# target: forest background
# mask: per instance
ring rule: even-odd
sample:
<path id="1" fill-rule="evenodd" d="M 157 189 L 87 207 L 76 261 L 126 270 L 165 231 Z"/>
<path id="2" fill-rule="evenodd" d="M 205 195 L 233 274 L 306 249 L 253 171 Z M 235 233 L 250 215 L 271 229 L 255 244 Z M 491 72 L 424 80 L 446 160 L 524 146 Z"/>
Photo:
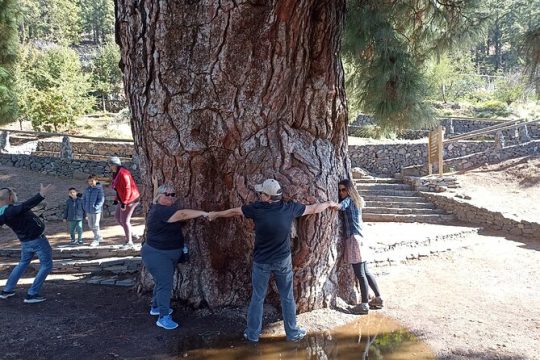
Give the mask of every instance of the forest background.
<path id="1" fill-rule="evenodd" d="M 475 3 L 460 8 L 460 20 L 451 39 L 437 38 L 437 23 L 410 24 L 401 16 L 410 13 L 410 9 L 377 5 L 377 17 L 369 13 L 366 6 L 355 6 L 356 2 L 350 0 L 341 56 L 344 66 L 350 122 L 361 112 L 374 116 L 375 123 L 368 126 L 359 134 L 370 137 L 392 134 L 404 128 L 429 128 L 435 124 L 439 116 L 460 116 L 509 118 L 514 117 L 539 118 L 540 77 L 537 63 L 540 44 L 540 0 L 504 0 Z M 119 50 L 114 38 L 114 2 L 109 0 L 0 0 L 0 124 L 18 123 L 19 128 L 125 138 L 131 138 L 130 117 L 123 89 Z M 385 55 L 393 52 L 399 60 L 394 70 L 402 81 L 398 85 L 402 95 L 395 99 L 390 98 L 377 88 L 377 83 L 389 70 L 380 66 Z M 385 41 L 373 41 L 383 37 Z"/>

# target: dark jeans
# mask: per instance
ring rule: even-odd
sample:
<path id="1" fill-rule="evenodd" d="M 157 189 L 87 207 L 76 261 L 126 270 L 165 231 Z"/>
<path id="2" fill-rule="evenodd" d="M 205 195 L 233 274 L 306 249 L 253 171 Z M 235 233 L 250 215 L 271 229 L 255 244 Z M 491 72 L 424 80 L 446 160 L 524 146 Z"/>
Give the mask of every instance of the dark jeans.
<path id="1" fill-rule="evenodd" d="M 159 307 L 160 317 L 169 314 L 171 292 L 172 290 L 175 270 L 182 251 L 181 249 L 173 250 L 160 250 L 144 244 L 141 251 L 141 256 L 144 263 L 153 278 L 155 284 L 154 287 L 152 301 L 152 307 Z"/>
<path id="2" fill-rule="evenodd" d="M 352 264 L 353 269 L 355 274 L 358 279 L 360 284 L 361 294 L 362 303 L 368 303 L 368 283 L 377 298 L 380 294 L 378 286 L 374 276 L 369 272 L 366 261 L 358 263 Z"/>

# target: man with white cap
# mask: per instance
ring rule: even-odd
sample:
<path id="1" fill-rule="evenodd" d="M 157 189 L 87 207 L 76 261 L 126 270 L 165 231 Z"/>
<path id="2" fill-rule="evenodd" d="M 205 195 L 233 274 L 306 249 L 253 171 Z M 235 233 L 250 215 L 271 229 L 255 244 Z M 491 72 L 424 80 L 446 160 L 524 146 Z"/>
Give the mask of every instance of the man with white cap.
<path id="1" fill-rule="evenodd" d="M 338 205 L 331 201 L 309 205 L 305 205 L 294 201 L 286 202 L 282 201 L 282 190 L 279 182 L 273 179 L 267 179 L 261 184 L 256 185 L 255 189 L 259 195 L 260 201 L 239 207 L 217 212 L 210 212 L 208 218 L 212 220 L 221 217 L 243 216 L 253 220 L 255 224 L 255 235 L 254 258 L 252 272 L 252 298 L 248 308 L 247 325 L 244 336 L 248 341 L 258 342 L 262 326 L 263 305 L 270 276 L 273 272 L 281 300 L 283 318 L 286 335 L 289 341 L 298 341 L 305 337 L 306 331 L 296 325 L 296 308 L 293 291 L 293 278 L 290 237 L 292 222 L 297 217 L 321 212 L 330 207 Z"/>

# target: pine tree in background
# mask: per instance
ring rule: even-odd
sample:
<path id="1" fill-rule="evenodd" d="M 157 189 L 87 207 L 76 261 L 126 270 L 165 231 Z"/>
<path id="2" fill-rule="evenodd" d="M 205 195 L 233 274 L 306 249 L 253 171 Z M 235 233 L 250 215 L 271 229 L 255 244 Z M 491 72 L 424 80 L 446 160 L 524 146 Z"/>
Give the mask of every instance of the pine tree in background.
<path id="1" fill-rule="evenodd" d="M 16 98 L 13 89 L 14 85 L 13 70 L 16 61 L 18 44 L 17 29 L 17 0 L 0 0 L 0 124 L 4 124 L 12 122 L 16 120 L 17 112 Z"/>
<path id="2" fill-rule="evenodd" d="M 529 75 L 530 81 L 534 84 L 536 97 L 536 101 L 540 101 L 540 24 L 537 24 L 536 28 L 531 30 L 525 34 L 523 42 L 523 50 L 527 63 L 527 67 L 526 69 Z"/>
<path id="3" fill-rule="evenodd" d="M 343 41 L 343 57 L 347 74 L 347 81 L 346 85 L 351 116 L 355 116 L 355 108 L 373 115 L 376 122 L 384 130 L 429 127 L 436 121 L 432 108 L 424 100 L 427 93 L 427 86 L 422 69 L 424 62 L 434 54 L 440 53 L 458 44 L 462 45 L 472 40 L 472 34 L 477 33 L 486 17 L 477 1 L 449 0 L 445 2 L 422 0 L 397 1 L 383 0 L 349 0 L 346 25 Z"/>

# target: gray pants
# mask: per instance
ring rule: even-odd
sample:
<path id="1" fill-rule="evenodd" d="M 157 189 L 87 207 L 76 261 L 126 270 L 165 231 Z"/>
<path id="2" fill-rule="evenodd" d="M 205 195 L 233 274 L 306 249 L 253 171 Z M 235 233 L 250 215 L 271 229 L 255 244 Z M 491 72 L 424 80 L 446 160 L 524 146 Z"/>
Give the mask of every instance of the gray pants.
<path id="1" fill-rule="evenodd" d="M 172 291 L 174 274 L 178 261 L 181 255 L 182 249 L 168 250 L 162 250 L 156 249 L 146 244 L 145 243 L 141 250 L 141 256 L 144 263 L 153 278 L 155 284 L 154 287 L 152 301 L 152 307 L 159 307 L 160 317 L 169 314 L 171 291 Z"/>
<path id="2" fill-rule="evenodd" d="M 93 214 L 87 213 L 87 220 L 89 228 L 93 231 L 95 241 L 101 241 L 102 239 L 100 232 L 99 222 L 100 222 L 101 213 Z"/>

